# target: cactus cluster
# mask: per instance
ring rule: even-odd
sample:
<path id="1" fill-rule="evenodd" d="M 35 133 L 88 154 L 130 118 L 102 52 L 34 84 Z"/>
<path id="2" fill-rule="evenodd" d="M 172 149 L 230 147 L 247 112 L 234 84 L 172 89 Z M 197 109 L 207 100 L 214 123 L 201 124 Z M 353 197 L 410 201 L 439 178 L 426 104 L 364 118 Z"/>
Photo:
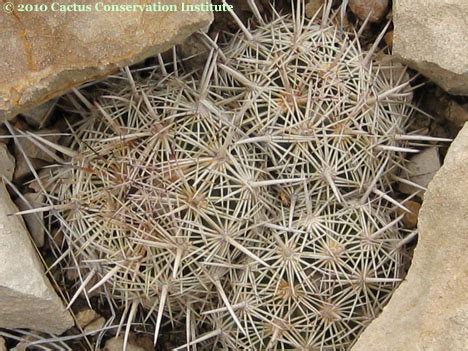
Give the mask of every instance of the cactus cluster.
<path id="1" fill-rule="evenodd" d="M 406 152 L 415 152 L 410 143 L 425 138 L 407 132 L 412 110 L 412 88 L 404 68 L 389 61 L 375 60 L 374 49 L 362 50 L 357 33 L 348 33 L 334 23 L 334 14 L 326 4 L 322 16 L 307 20 L 300 0 L 292 15 L 276 15 L 267 24 L 251 1 L 258 18 L 255 28 L 247 28 L 239 21 L 242 31 L 215 45 L 202 72 L 187 72 L 174 64 L 123 72 L 96 85 L 97 97 L 78 91 L 68 98 L 68 109 L 85 117 L 70 127 L 73 140 L 69 148 L 59 147 L 68 160 L 54 168 L 44 190 L 53 207 L 53 216 L 64 234 L 70 264 L 78 268 L 80 277 L 74 298 L 97 291 L 123 310 L 121 321 L 127 325 L 126 335 L 135 320 L 153 321 L 156 344 L 162 324 L 184 325 L 186 344 L 179 349 L 272 350 L 345 350 L 381 310 L 404 275 L 405 245 L 414 235 L 403 230 L 397 209 L 405 210 L 404 204 L 392 197 L 394 182 L 407 180 L 399 177 Z"/>

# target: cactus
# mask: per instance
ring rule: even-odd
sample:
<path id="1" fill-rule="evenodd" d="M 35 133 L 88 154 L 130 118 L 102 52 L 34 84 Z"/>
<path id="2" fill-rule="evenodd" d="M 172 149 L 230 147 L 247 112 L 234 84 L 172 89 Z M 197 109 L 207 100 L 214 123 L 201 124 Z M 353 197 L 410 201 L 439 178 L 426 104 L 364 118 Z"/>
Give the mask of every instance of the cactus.
<path id="1" fill-rule="evenodd" d="M 255 257 L 244 245 L 254 239 L 258 231 L 256 219 L 265 212 L 266 205 L 270 202 L 265 158 L 262 152 L 249 145 L 236 145 L 237 131 L 221 122 L 229 113 L 218 109 L 215 103 L 199 96 L 194 81 L 190 76 L 162 78 L 154 73 L 155 78 L 135 82 L 129 70 L 126 79 L 117 83 L 107 82 L 106 94 L 102 96 L 93 105 L 81 94 L 77 95 L 91 108 L 91 117 L 72 129 L 77 141 L 72 146 L 77 152 L 70 160 L 65 171 L 61 171 L 58 197 L 62 212 L 61 222 L 67 223 L 67 233 L 79 233 L 78 237 L 69 238 L 73 246 L 73 254 L 86 262 L 90 275 L 98 274 L 99 280 L 88 292 L 98 289 L 105 283 L 109 285 L 112 298 L 123 306 L 143 306 L 151 311 L 158 310 L 158 328 L 164 313 L 175 313 L 185 309 L 187 299 L 203 305 L 227 270 L 217 267 L 235 261 L 242 254 Z M 130 324 L 135 315 L 129 312 Z"/>
<path id="2" fill-rule="evenodd" d="M 249 32 L 247 28 L 226 45 L 225 52 L 226 59 L 221 66 L 222 81 L 232 84 L 218 89 L 221 95 L 230 97 L 227 101 L 236 101 L 240 110 L 244 111 L 241 124 L 249 136 L 240 142 L 261 144 L 268 150 L 270 165 L 269 170 L 277 178 L 293 178 L 299 175 L 308 177 L 314 197 L 336 197 L 339 202 L 365 192 L 378 174 L 380 182 L 388 182 L 387 174 L 396 173 L 402 158 L 401 151 L 412 152 L 397 137 L 405 132 L 410 121 L 412 93 L 407 73 L 393 64 L 383 64 L 372 60 L 372 51 L 364 51 L 360 46 L 356 33 L 346 33 L 326 18 L 319 26 L 315 21 L 304 22 L 300 1 L 295 16 L 281 16 Z"/>
<path id="3" fill-rule="evenodd" d="M 266 349 L 335 350 L 348 349 L 365 326 L 379 313 L 404 275 L 405 244 L 415 236 L 404 231 L 394 209 L 406 210 L 402 202 L 392 198 L 393 184 L 398 181 L 411 182 L 399 176 L 405 153 L 418 151 L 412 146 L 432 138 L 407 133 L 413 109 L 410 79 L 403 66 L 375 58 L 376 43 L 368 50 L 361 49 L 358 34 L 346 32 L 334 23 L 336 18 L 327 1 L 321 19 L 305 20 L 303 1 L 299 1 L 291 15 L 277 15 L 268 23 L 260 16 L 254 2 L 250 1 L 259 24 L 251 30 L 238 21 L 242 31 L 215 46 L 203 71 L 186 73 L 175 64 L 133 71 L 129 69 L 96 85 L 97 98 L 77 90 L 65 103 L 69 111 L 81 114 L 83 119 L 70 127 L 73 138 L 69 148 L 47 144 L 67 156 L 67 161 L 52 170 L 52 182 L 44 186 L 56 223 L 65 234 L 70 265 L 76 266 L 81 276 L 70 304 L 81 294 L 98 292 L 124 311 L 120 323 L 127 323 L 126 336 L 135 320 L 154 321 L 155 344 L 165 318 L 175 325 L 186 323 L 186 344 L 179 348 L 195 345 L 202 349 Z"/>
<path id="4" fill-rule="evenodd" d="M 282 208 L 270 231 L 261 236 L 262 245 L 256 252 L 270 267 L 258 267 L 251 259 L 244 261 L 244 266 L 233 274 L 228 281 L 231 305 L 235 307 L 245 333 L 241 333 L 222 304 L 212 312 L 212 317 L 224 325 L 223 334 L 218 340 L 220 349 L 225 344 L 237 344 L 239 349 L 264 350 L 296 349 L 303 350 L 326 349 L 335 350 L 348 348 L 367 324 L 378 314 L 403 276 L 404 251 L 400 248 L 404 238 L 397 225 L 387 228 L 392 221 L 388 213 L 388 207 L 381 203 L 369 203 L 362 205 L 352 205 L 342 208 L 335 202 L 315 204 L 313 214 L 306 211 L 297 213 L 294 204 Z"/>

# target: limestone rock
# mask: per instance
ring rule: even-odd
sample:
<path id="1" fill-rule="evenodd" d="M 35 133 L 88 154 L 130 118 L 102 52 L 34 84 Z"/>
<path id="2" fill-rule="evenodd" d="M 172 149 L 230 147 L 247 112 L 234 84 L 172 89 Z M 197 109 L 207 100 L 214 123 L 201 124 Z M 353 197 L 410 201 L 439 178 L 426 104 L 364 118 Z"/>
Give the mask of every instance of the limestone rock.
<path id="1" fill-rule="evenodd" d="M 80 2 L 80 6 L 89 8 L 89 10 L 61 12 L 54 11 L 52 7 L 61 4 L 51 0 L 46 0 L 41 3 L 50 9 L 43 12 L 20 12 L 8 13 L 0 11 L 0 27 L 7 29 L 0 31 L 0 115 L 0 121 L 22 111 L 44 102 L 84 82 L 108 75 L 122 66 L 135 63 L 165 50 L 178 43 L 195 31 L 207 27 L 212 20 L 212 12 L 154 11 L 141 11 L 107 12 L 95 8 L 96 4 L 111 4 L 116 2 L 108 0 L 100 2 L 87 0 Z M 189 4 L 201 3 L 199 0 L 171 0 L 170 5 L 177 5 L 179 10 L 182 3 Z M 145 0 L 138 0 L 131 3 L 145 5 L 150 4 Z M 161 2 L 154 2 L 155 6 Z"/>
<path id="2" fill-rule="evenodd" d="M 407 64 L 438 84 L 447 91 L 453 94 L 468 95 L 468 66 L 467 62 L 468 52 L 468 26 L 466 20 L 468 16 L 468 1 L 462 0 L 429 1 L 425 0 L 400 0 L 394 1 L 393 12 L 394 28 L 393 53 L 400 58 Z"/>
<path id="3" fill-rule="evenodd" d="M 369 16 L 369 22 L 374 23 L 380 22 L 386 14 L 388 10 L 389 0 L 349 0 L 349 6 L 351 10 L 359 19 L 364 20 Z"/>
<path id="4" fill-rule="evenodd" d="M 18 136 L 16 141 L 21 147 L 15 145 L 16 168 L 14 174 L 14 179 L 19 180 L 31 172 L 31 170 L 25 159 L 22 149 L 35 169 L 39 169 L 48 163 L 53 162 L 55 159 L 39 147 L 29 139 L 23 136 Z M 44 129 L 36 134 L 53 143 L 57 143 L 60 137 L 60 132 L 57 130 Z M 53 149 L 48 148 L 53 152 Z"/>
<path id="5" fill-rule="evenodd" d="M 15 168 L 15 160 L 14 158 L 9 152 L 6 145 L 2 143 L 0 143 L 0 177 L 5 176 L 8 180 L 12 180 Z"/>
<path id="6" fill-rule="evenodd" d="M 207 45 L 203 43 L 203 39 L 201 37 L 198 33 L 194 33 L 189 37 L 180 45 L 178 47 L 178 53 L 187 60 L 190 65 L 194 68 L 199 68 L 204 66 L 208 59 L 210 50 Z"/>
<path id="7" fill-rule="evenodd" d="M 468 257 L 465 252 L 468 245 L 468 196 L 468 131 L 468 123 L 463 128 L 451 146 L 445 159 L 445 163 L 429 185 L 419 216 L 419 238 L 412 263 L 407 276 L 379 317 L 365 330 L 352 350 L 357 351 L 377 350 L 384 351 L 427 350 L 435 351 L 456 350 L 468 350 Z"/>
<path id="8" fill-rule="evenodd" d="M 33 240 L 36 246 L 39 248 L 43 246 L 45 242 L 45 234 L 43 218 L 43 212 L 39 212 L 35 213 L 26 214 L 22 215 L 25 222 Z M 23 195 L 25 200 L 19 197 L 15 202 L 18 207 L 19 211 L 24 211 L 36 208 L 43 207 L 44 195 L 39 193 L 27 193 Z"/>
<path id="9" fill-rule="evenodd" d="M 437 147 L 430 147 L 417 154 L 411 158 L 407 168 L 409 172 L 409 176 L 404 175 L 409 178 L 411 181 L 424 187 L 427 187 L 429 183 L 432 179 L 441 166 L 439 156 L 439 152 Z M 417 190 L 413 187 L 409 185 L 402 183 L 399 187 L 400 191 L 407 194 L 410 194 Z"/>
<path id="10" fill-rule="evenodd" d="M 47 278 L 39 258 L 31 242 L 21 217 L 9 215 L 18 211 L 11 200 L 4 184 L 0 182 L 0 311 L 0 328 L 26 328 L 50 333 L 59 334 L 74 325 L 70 314 L 65 310 L 62 302 L 55 292 Z"/>

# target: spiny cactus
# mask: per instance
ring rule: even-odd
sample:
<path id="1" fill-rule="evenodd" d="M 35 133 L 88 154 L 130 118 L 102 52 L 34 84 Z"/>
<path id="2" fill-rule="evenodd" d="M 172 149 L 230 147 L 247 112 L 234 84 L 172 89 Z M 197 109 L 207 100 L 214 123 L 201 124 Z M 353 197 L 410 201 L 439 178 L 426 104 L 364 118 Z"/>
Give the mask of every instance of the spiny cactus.
<path id="1" fill-rule="evenodd" d="M 72 129 L 76 138 L 72 146 L 71 159 L 66 168 L 57 172 L 56 195 L 61 211 L 61 217 L 75 260 L 87 263 L 80 269 L 89 281 L 95 274 L 99 281 L 87 292 L 92 292 L 105 284 L 109 285 L 111 295 L 118 304 L 147 307 L 151 312 L 158 311 L 158 328 L 163 313 L 174 313 L 185 309 L 187 299 L 203 304 L 213 291 L 211 287 L 222 276 L 216 266 L 234 262 L 241 253 L 253 256 L 243 244 L 253 239 L 258 229 L 256 219 L 270 201 L 267 185 L 265 156 L 250 145 L 235 145 L 236 131 L 219 121 L 229 113 L 219 110 L 207 100 L 201 100 L 194 86 L 190 86 L 190 76 L 165 78 L 163 86 L 159 84 L 160 77 L 135 83 L 130 72 L 126 80 L 115 83 L 112 79 L 106 82 L 105 94 L 92 105 L 81 93 L 77 95 L 90 110 L 90 116 Z M 219 276 L 213 281 L 212 264 Z M 129 312 L 130 323 L 135 314 Z"/>
<path id="2" fill-rule="evenodd" d="M 432 139 L 406 133 L 412 111 L 410 82 L 405 70 L 389 61 L 383 63 L 374 59 L 375 44 L 368 52 L 360 47 L 357 33 L 347 33 L 334 24 L 328 1 L 319 24 L 316 19 L 305 20 L 303 1 L 299 1 L 292 16 L 275 15 L 267 24 L 251 0 L 259 25 L 251 31 L 240 23 L 243 30 L 214 48 L 202 73 L 186 73 L 174 66 L 172 74 L 166 65 L 145 72 L 127 70 L 95 86 L 98 93 L 95 103 L 91 95 L 77 91 L 68 100 L 68 109 L 83 115 L 83 120 L 71 126 L 73 140 L 69 148 L 48 144 L 69 158 L 63 165 L 53 168 L 51 182 L 43 186 L 58 225 L 64 233 L 70 263 L 78 268 L 80 277 L 71 305 L 79 295 L 98 291 L 123 310 L 121 324 L 127 323 L 126 336 L 135 320 L 154 321 L 155 344 L 165 315 L 174 326 L 185 323 L 186 345 L 200 349 L 253 350 L 261 349 L 336 350 L 348 349 L 360 332 L 380 311 L 403 276 L 404 246 L 412 236 L 406 236 L 394 209 L 405 206 L 390 195 L 394 181 L 410 182 L 397 176 L 404 163 L 404 152 L 417 152 L 410 143 Z"/>
<path id="3" fill-rule="evenodd" d="M 235 343 L 242 349 L 302 350 L 347 348 L 361 331 L 380 311 L 403 276 L 403 253 L 400 245 L 404 237 L 388 214 L 388 208 L 381 203 L 370 203 L 343 208 L 335 202 L 316 204 L 314 213 L 303 212 L 297 213 L 292 203 L 289 207 L 284 207 L 269 231 L 261 235 L 262 246 L 253 251 L 267 263 L 268 267 L 259 267 L 251 260 L 246 260 L 243 266 L 239 267 L 226 283 L 230 292 L 229 299 L 237 314 L 245 333 L 241 333 L 222 303 L 211 312 L 213 318 L 221 320 L 223 326 L 218 346 Z"/>
<path id="4" fill-rule="evenodd" d="M 294 16 L 279 16 L 269 23 L 235 35 L 225 48 L 225 61 L 221 66 L 222 80 L 225 86 L 219 86 L 220 94 L 228 97 L 234 94 L 236 98 L 226 99 L 231 105 L 234 100 L 238 105 L 238 109 L 244 111 L 240 123 L 249 136 L 239 142 L 263 144 L 269 151 L 270 170 L 277 178 L 292 178 L 299 174 L 307 177 L 312 182 L 311 187 L 318 196 L 335 196 L 340 203 L 346 195 L 365 192 L 379 172 L 379 182 L 385 181 L 392 168 L 399 165 L 402 151 L 412 151 L 398 138 L 406 129 L 411 111 L 410 103 L 412 95 L 409 78 L 404 69 L 399 69 L 393 64 L 382 64 L 372 60 L 372 51 L 364 51 L 360 46 L 356 33 L 346 33 L 326 18 L 320 25 L 314 21 L 304 22 L 300 1 Z"/>

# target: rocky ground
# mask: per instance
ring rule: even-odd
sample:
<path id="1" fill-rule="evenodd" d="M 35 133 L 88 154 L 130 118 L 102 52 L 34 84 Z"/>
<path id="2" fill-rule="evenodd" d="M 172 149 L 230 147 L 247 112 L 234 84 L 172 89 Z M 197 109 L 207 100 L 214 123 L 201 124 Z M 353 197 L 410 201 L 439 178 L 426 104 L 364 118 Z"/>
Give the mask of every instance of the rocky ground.
<path id="1" fill-rule="evenodd" d="M 426 130 L 429 135 L 456 139 L 447 154 L 449 144 L 436 145 L 413 157 L 411 181 L 428 188 L 427 195 L 412 199 L 407 203 L 412 212 L 403 219 L 408 228 L 419 228 L 421 235 L 415 253 L 417 257 L 407 277 L 384 312 L 361 337 L 354 349 L 407 350 L 428 347 L 457 350 L 468 349 L 462 334 L 468 327 L 468 311 L 466 295 L 466 250 L 468 226 L 464 214 L 468 210 L 466 177 L 468 160 L 468 131 L 465 123 L 468 119 L 468 73 L 465 66 L 468 53 L 468 26 L 459 24 L 468 17 L 468 7 L 464 0 L 453 1 L 452 5 L 434 4 L 430 6 L 423 0 L 400 0 L 393 4 L 388 0 L 349 0 L 344 18 L 347 26 L 359 28 L 366 22 L 363 29 L 363 46 L 369 45 L 385 30 L 381 46 L 393 48 L 394 55 L 413 68 L 411 75 L 424 74 L 414 81 L 421 85 L 414 94 L 421 111 L 416 114 L 415 128 Z M 61 233 L 45 227 L 43 215 L 23 214 L 25 226 L 12 213 L 43 206 L 31 168 L 43 176 L 55 158 L 28 139 L 20 138 L 15 142 L 10 135 L 13 128 L 21 133 L 32 133 L 54 142 L 65 139 L 60 134 L 66 127 L 58 97 L 31 109 L 37 103 L 59 95 L 78 83 L 109 73 L 118 65 L 133 63 L 162 50 L 208 24 L 208 16 L 195 16 L 184 19 L 165 18 L 164 26 L 158 24 L 156 30 L 142 31 L 143 40 L 136 41 L 127 34 L 140 30 L 136 18 L 128 21 L 129 28 L 113 31 L 120 25 L 111 22 L 98 36 L 106 39 L 94 43 L 92 48 L 71 45 L 67 38 L 73 38 L 77 33 L 63 32 L 64 46 L 73 47 L 79 60 L 72 62 L 60 55 L 52 65 L 41 52 L 27 62 L 15 61 L 11 57 L 23 57 L 15 45 L 8 45 L 8 51 L 0 54 L 8 58 L 0 69 L 4 73 L 15 66 L 15 75 L 0 81 L 0 117 L 9 120 L 9 126 L 0 126 L 0 170 L 8 187 L 1 183 L 0 191 L 0 317 L 0 350 L 53 349 L 92 350 L 97 343 L 107 351 L 122 350 L 123 337 L 114 337 L 116 331 L 113 326 L 119 315 L 96 298 L 91 298 L 92 310 L 85 299 L 79 299 L 72 307 L 73 318 L 64 308 L 59 296 L 68 301 L 74 293 L 75 271 L 61 271 L 60 266 L 53 267 L 47 274 L 52 284 L 42 274 L 42 263 L 49 268 L 55 260 L 62 241 Z M 128 350 L 154 350 L 151 331 L 143 325 L 130 336 Z M 237 25 L 228 14 L 216 14 L 208 33 L 212 38 L 224 31 L 236 31 Z M 177 48 L 183 58 L 206 51 L 194 34 Z M 164 350 L 182 344 L 180 335 L 168 326 L 162 341 Z M 246 1 L 231 0 L 241 20 L 247 21 L 253 16 Z M 309 0 L 306 11 L 310 17 L 323 5 L 323 0 Z M 280 0 L 275 3 L 277 11 L 290 11 L 290 1 Z M 193 65 L 204 64 L 203 53 L 187 62 Z M 261 11 L 269 11 L 269 0 L 258 0 Z M 166 32 L 166 41 L 155 42 L 159 30 Z M 49 67 L 39 75 L 30 73 L 42 65 Z M 25 32 L 41 25 L 31 21 Z M 149 29 L 160 18 L 145 21 Z M 0 14 L 0 20 L 14 21 L 5 14 Z M 114 44 L 106 45 L 110 35 Z M 146 64 L 154 63 L 155 58 L 146 60 Z M 59 339 L 51 335 L 64 333 Z M 338 6 L 342 2 L 335 0 L 333 6 Z M 161 56 L 173 55 L 171 50 Z M 108 328 L 107 334 L 97 333 Z M 386 341 L 390 347 L 381 347 Z M 5 40 L 0 35 L 0 45 Z M 80 25 L 92 27 L 92 23 Z M 399 191 L 406 193 L 404 186 Z"/>

